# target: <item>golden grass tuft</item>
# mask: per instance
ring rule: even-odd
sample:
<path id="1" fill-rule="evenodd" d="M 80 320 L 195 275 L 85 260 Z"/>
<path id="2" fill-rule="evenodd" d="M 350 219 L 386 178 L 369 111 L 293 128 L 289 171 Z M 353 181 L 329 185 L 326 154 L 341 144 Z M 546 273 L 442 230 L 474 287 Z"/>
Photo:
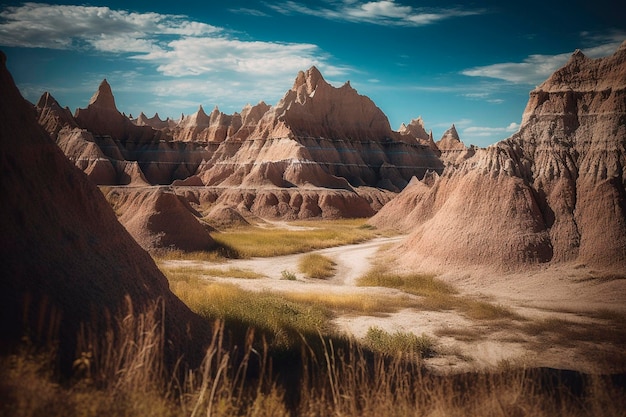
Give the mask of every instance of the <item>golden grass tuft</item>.
<path id="1" fill-rule="evenodd" d="M 300 343 L 289 350 L 273 350 L 251 330 L 233 346 L 226 341 L 231 330 L 220 322 L 216 322 L 201 366 L 181 372 L 165 367 L 162 347 L 166 344 L 157 309 L 133 313 L 129 302 L 129 313 L 113 319 L 113 332 L 120 337 L 100 337 L 87 331 L 78 337 L 81 355 L 76 362 L 74 375 L 65 379 L 56 378 L 54 355 L 36 352 L 28 347 L 0 356 L 0 415 L 19 417 L 45 416 L 86 417 L 105 415 L 113 417 L 235 416 L 276 417 L 343 416 L 493 416 L 574 417 L 591 416 L 622 417 L 626 407 L 626 388 L 617 381 L 607 377 L 547 369 L 515 369 L 511 365 L 492 372 L 439 375 L 425 371 L 418 357 L 430 355 L 433 348 L 430 339 L 405 333 L 390 334 L 375 328 L 369 330 L 366 340 L 383 353 L 372 352 L 354 340 L 345 342 L 320 335 L 299 337 Z"/>
<path id="2" fill-rule="evenodd" d="M 277 228 L 248 227 L 229 230 L 211 235 L 215 241 L 223 247 L 227 248 L 239 258 L 262 257 L 269 257 L 308 252 L 319 249 L 363 242 L 376 236 L 375 231 L 358 227 L 366 220 L 358 220 L 337 220 L 318 222 L 313 221 L 301 222 L 293 222 L 297 226 L 302 225 L 302 229 L 292 230 Z"/>
<path id="3" fill-rule="evenodd" d="M 331 259 L 323 255 L 315 253 L 311 253 L 302 256 L 299 261 L 298 267 L 300 272 L 311 278 L 323 279 L 332 277 L 335 272 L 335 267 L 336 263 Z"/>
<path id="4" fill-rule="evenodd" d="M 385 267 L 377 266 L 357 281 L 357 286 L 377 286 L 397 289 L 410 294 L 428 297 L 456 294 L 456 290 L 450 285 L 440 280 L 436 279 L 435 275 L 429 274 L 418 274 L 402 275 L 389 273 Z"/>
<path id="5" fill-rule="evenodd" d="M 313 306 L 319 306 L 331 310 L 337 314 L 356 314 L 376 316 L 392 313 L 404 308 L 416 307 L 416 302 L 406 297 L 392 297 L 372 296 L 357 294 L 341 294 L 325 293 L 307 292 L 305 293 L 287 293 L 281 294 L 284 298 L 295 302 Z"/>
<path id="6" fill-rule="evenodd" d="M 274 346 L 289 346 L 299 340 L 299 333 L 316 333 L 320 331 L 327 333 L 332 331 L 331 319 L 333 314 L 321 305 L 307 305 L 289 300 L 279 294 L 265 291 L 261 292 L 246 291 L 235 285 L 215 282 L 203 282 L 199 285 L 180 281 L 171 283 L 172 291 L 196 313 L 208 320 L 222 319 L 230 323 L 235 322 L 241 323 L 242 327 L 252 327 L 262 330 L 269 339 L 270 344 Z"/>
<path id="7" fill-rule="evenodd" d="M 205 270 L 207 275 L 214 277 L 234 278 L 247 279 L 258 279 L 266 277 L 264 275 L 248 269 L 244 269 L 235 267 L 231 267 L 227 269 L 213 268 L 209 268 Z"/>
<path id="8" fill-rule="evenodd" d="M 398 331 L 394 333 L 389 333 L 378 327 L 370 327 L 363 341 L 365 345 L 376 351 L 392 356 L 408 354 L 412 354 L 416 355 L 420 358 L 427 358 L 435 356 L 435 341 L 430 337 L 423 334 L 419 336 L 409 332 L 404 332 Z"/>
<path id="9" fill-rule="evenodd" d="M 388 272 L 388 268 L 378 265 L 356 282 L 358 286 L 378 286 L 397 289 L 406 293 L 422 297 L 419 303 L 420 308 L 434 311 L 449 310 L 458 310 L 471 319 L 480 320 L 516 319 L 521 320 L 522 318 L 507 307 L 500 305 L 495 305 L 485 301 L 477 300 L 464 296 L 460 296 L 453 286 L 438 279 L 432 274 L 412 274 L 402 275 Z"/>

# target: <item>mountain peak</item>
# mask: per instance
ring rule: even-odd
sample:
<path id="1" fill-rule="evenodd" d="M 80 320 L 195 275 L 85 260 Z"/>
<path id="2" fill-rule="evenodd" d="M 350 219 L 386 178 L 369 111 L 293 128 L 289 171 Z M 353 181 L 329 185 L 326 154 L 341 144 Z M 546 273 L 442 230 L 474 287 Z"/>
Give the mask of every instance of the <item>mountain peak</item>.
<path id="1" fill-rule="evenodd" d="M 60 106 L 54 97 L 48 92 L 44 92 L 35 106 L 39 108 L 50 107 L 56 106 L 54 107 L 60 107 Z"/>
<path id="2" fill-rule="evenodd" d="M 448 129 L 448 130 L 444 132 L 441 139 L 437 143 L 438 148 L 443 151 L 445 150 L 465 149 L 465 146 L 461 140 L 454 124 Z"/>
<path id="3" fill-rule="evenodd" d="M 99 107 L 117 110 L 114 97 L 111 88 L 105 77 L 105 79 L 100 83 L 98 90 L 94 94 L 90 100 L 89 105 Z"/>
<path id="4" fill-rule="evenodd" d="M 309 94 L 316 90 L 317 86 L 322 82 L 327 84 L 322 75 L 320 71 L 315 66 L 311 66 L 307 71 L 300 71 L 297 76 L 293 86 L 291 90 L 298 91 L 302 86 L 306 86 L 306 92 Z"/>

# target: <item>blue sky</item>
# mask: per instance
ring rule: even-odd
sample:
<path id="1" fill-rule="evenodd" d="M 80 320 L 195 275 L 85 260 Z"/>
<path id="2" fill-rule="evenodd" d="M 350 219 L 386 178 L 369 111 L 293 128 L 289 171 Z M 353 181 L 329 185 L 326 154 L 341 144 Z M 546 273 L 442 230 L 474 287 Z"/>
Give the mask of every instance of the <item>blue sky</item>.
<path id="1" fill-rule="evenodd" d="M 274 105 L 292 85 L 298 71 L 316 65 L 330 83 L 338 87 L 348 80 L 359 93 L 370 97 L 387 115 L 393 129 L 421 115 L 428 130 L 432 129 L 436 140 L 454 122 L 464 142 L 485 146 L 507 137 L 517 129 L 530 90 L 543 81 L 578 48 L 594 58 L 611 54 L 626 37 L 625 13 L 615 0 L 502 2 L 489 0 L 464 2 L 388 0 L 384 1 L 332 0 L 304 1 L 209 1 L 197 2 L 70 1 L 39 3 L 3 2 L 0 6 L 0 48 L 6 52 L 9 67 L 23 95 L 34 103 L 45 90 L 70 108 L 85 107 L 103 77 L 109 79 L 120 111 L 137 116 L 141 112 L 176 118 L 196 111 L 200 103 L 208 112 L 216 105 L 227 114 L 240 110 L 247 103 L 254 104 L 261 100 Z"/>

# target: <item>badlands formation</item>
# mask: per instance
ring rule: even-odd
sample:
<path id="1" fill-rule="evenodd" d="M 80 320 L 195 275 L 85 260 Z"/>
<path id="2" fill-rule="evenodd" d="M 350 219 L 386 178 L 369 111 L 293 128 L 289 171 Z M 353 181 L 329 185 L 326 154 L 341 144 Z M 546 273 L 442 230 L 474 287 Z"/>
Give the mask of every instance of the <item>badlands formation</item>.
<path id="1" fill-rule="evenodd" d="M 210 249 L 211 241 L 203 225 L 190 217 L 204 217 L 190 205 L 223 207 L 238 214 L 225 216 L 225 210 L 207 210 L 205 222 L 224 224 L 224 219 L 255 216 L 288 219 L 355 217 L 371 217 L 414 177 L 422 178 L 428 172 L 441 172 L 443 168 L 439 150 L 419 119 L 400 132 L 391 130 L 387 117 L 370 99 L 357 93 L 348 83 L 337 89 L 327 83 L 316 68 L 312 67 L 308 71 L 299 73 L 292 87 L 274 107 L 261 102 L 232 115 L 223 114 L 216 108 L 208 115 L 201 106 L 195 114 L 180 117 L 179 122 L 141 115 L 133 120 L 118 111 L 110 85 L 104 79 L 86 108 L 77 110 L 74 116 L 46 92 L 36 105 L 40 123 L 56 141 L 65 154 L 98 185 L 117 186 L 104 189 L 105 194 L 120 216 L 120 220 L 147 250 L 171 249 L 192 250 Z M 157 200 L 166 199 L 180 205 L 179 215 L 159 214 L 161 220 L 153 221 Z M 190 233 L 177 233 L 171 227 L 166 231 L 167 217 L 184 229 Z M 164 194 L 178 193 L 179 198 L 165 197 Z"/>
<path id="2" fill-rule="evenodd" d="M 78 109 L 74 117 L 46 92 L 36 106 L 40 122 L 68 157 L 97 184 L 113 186 L 102 189 L 125 225 L 146 250 L 165 248 L 202 250 L 213 245 L 204 223 L 226 225 L 229 219 L 239 223 L 254 217 L 287 219 L 353 217 L 373 217 L 370 223 L 381 229 L 390 228 L 411 234 L 401 247 L 406 264 L 428 266 L 481 264 L 509 270 L 556 263 L 569 263 L 622 272 L 626 267 L 626 115 L 626 48 L 623 44 L 610 58 L 588 59 L 578 50 L 567 64 L 532 92 L 518 132 L 506 140 L 482 150 L 462 143 L 454 125 L 436 143 L 419 118 L 393 132 L 385 115 L 370 99 L 357 93 L 348 83 L 338 88 L 329 85 L 315 67 L 299 73 L 292 87 L 274 107 L 262 102 L 229 116 L 215 108 L 209 115 L 201 108 L 177 121 L 142 115 L 132 120 L 118 111 L 109 84 L 104 80 L 85 109 Z M 167 218 L 180 219 L 188 235 L 165 229 Z M 160 221 L 150 220 L 165 200 L 176 206 L 171 215 L 160 213 Z M 211 214 L 220 217 L 212 223 Z"/>
<path id="3" fill-rule="evenodd" d="M 441 175 L 428 175 L 421 181 L 413 181 L 369 222 L 381 228 L 389 227 L 412 232 L 402 246 L 402 253 L 412 266 L 474 265 L 479 264 L 514 270 L 539 264 L 569 263 L 623 274 L 626 269 L 626 41 L 612 56 L 592 60 L 576 50 L 567 64 L 530 93 L 530 98 L 523 115 L 520 130 L 511 137 L 485 149 L 469 150 L 461 146 L 455 131 L 448 131 L 437 145 L 448 150 L 447 167 Z"/>
<path id="4" fill-rule="evenodd" d="M 194 352 L 201 358 L 203 346 L 190 345 L 192 336 L 204 337 L 209 333 L 208 325 L 188 309 L 169 289 L 167 280 L 150 257 L 121 226 L 110 206 L 96 186 L 72 164 L 37 121 L 37 114 L 32 105 L 22 98 L 5 65 L 5 55 L 0 52 L 0 160 L 2 167 L 0 217 L 2 233 L 0 252 L 2 275 L 0 282 L 0 345 L 5 348 L 21 340 L 27 328 L 35 340 L 46 344 L 58 335 L 59 351 L 63 354 L 64 366 L 69 366 L 76 357 L 77 337 L 81 324 L 93 324 L 96 330 L 107 326 L 107 319 L 119 312 L 126 314 L 127 300 L 131 300 L 135 312 L 144 311 L 158 301 L 162 307 L 164 331 L 167 342 L 164 346 L 169 359 L 178 358 L 183 351 L 191 361 Z M 63 122 L 71 127 L 73 119 L 47 95 L 48 108 L 55 107 L 56 117 L 50 110 L 44 118 L 48 128 L 54 130 Z M 98 149 L 92 146 L 92 153 L 97 155 Z M 91 152 L 88 145 L 83 152 Z"/>

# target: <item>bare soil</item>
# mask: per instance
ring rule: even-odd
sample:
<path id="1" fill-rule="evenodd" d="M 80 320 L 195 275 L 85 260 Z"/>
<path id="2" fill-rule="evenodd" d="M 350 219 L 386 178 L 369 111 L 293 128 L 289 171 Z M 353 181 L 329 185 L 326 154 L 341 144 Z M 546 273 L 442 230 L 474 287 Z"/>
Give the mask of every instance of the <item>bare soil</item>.
<path id="1" fill-rule="evenodd" d="M 514 316 L 483 320 L 471 319 L 459 310 L 433 310 L 417 308 L 404 308 L 395 312 L 371 315 L 338 314 L 334 321 L 338 330 L 358 338 L 364 337 L 370 327 L 376 326 L 390 332 L 410 332 L 431 337 L 436 341 L 437 356 L 425 360 L 429 367 L 440 372 L 451 372 L 512 366 L 542 366 L 596 373 L 626 372 L 626 276 L 605 276 L 584 266 L 562 265 L 534 269 L 523 273 L 505 274 L 482 269 L 439 272 L 437 277 L 455 286 L 460 296 L 507 308 Z M 210 277 L 206 279 L 232 283 L 248 290 L 290 293 L 303 292 L 321 294 L 357 294 L 386 297 L 415 297 L 391 288 L 356 286 L 356 281 L 376 263 L 388 263 L 395 266 L 393 245 L 402 241 L 401 237 L 377 238 L 368 242 L 314 251 L 332 259 L 336 264 L 336 273 L 332 278 L 324 280 L 307 278 L 298 272 L 298 262 L 302 254 L 275 257 L 232 260 L 222 264 L 198 261 L 177 260 L 165 262 L 166 267 L 185 266 L 228 269 L 234 267 L 265 274 L 265 278 L 250 280 Z M 283 270 L 291 272 L 298 278 L 294 281 L 281 279 Z"/>

